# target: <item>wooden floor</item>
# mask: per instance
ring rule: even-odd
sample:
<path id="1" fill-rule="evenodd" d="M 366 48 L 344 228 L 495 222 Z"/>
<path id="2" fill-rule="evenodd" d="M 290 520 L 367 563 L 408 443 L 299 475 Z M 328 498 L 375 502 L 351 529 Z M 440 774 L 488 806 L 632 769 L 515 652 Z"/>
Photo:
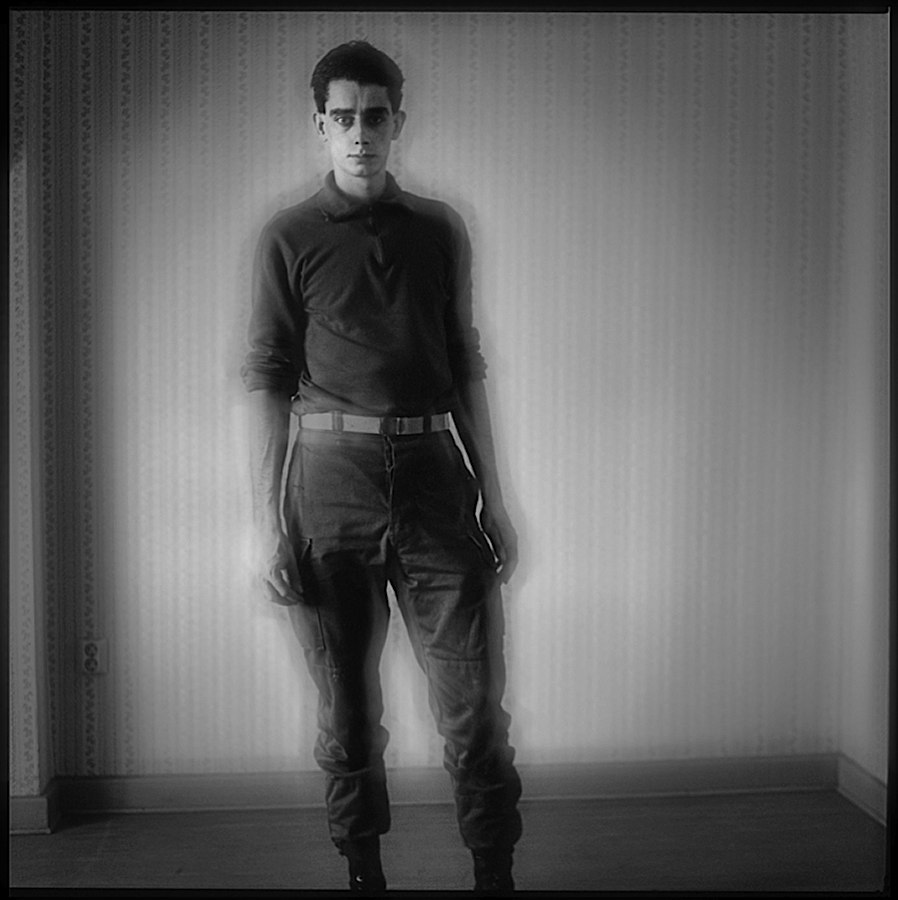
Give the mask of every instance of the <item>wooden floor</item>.
<path id="1" fill-rule="evenodd" d="M 834 791 L 575 801 L 529 801 L 521 804 L 526 831 L 516 853 L 516 878 L 520 891 L 547 892 L 759 892 L 866 892 L 883 890 L 886 880 L 886 829 Z M 55 834 L 11 836 L 11 895 L 53 896 L 51 889 L 88 889 L 92 897 L 104 889 L 140 889 L 152 893 L 187 890 L 234 891 L 241 897 L 260 891 L 319 892 L 344 890 L 345 867 L 328 840 L 322 809 L 124 814 L 85 817 L 65 823 Z M 460 844 L 449 805 L 394 806 L 392 831 L 384 840 L 384 863 L 391 891 L 468 891 L 471 886 L 469 855 Z"/>

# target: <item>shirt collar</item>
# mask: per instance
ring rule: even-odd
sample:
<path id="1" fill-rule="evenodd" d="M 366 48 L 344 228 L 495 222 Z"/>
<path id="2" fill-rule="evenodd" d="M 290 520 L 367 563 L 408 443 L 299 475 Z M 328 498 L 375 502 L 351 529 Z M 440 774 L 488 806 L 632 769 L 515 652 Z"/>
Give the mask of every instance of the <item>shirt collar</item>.
<path id="1" fill-rule="evenodd" d="M 325 178 L 324 185 L 318 193 L 317 198 L 318 207 L 326 218 L 333 221 L 340 221 L 361 215 L 372 206 L 380 204 L 390 204 L 412 209 L 411 197 L 401 190 L 391 174 L 386 173 L 386 186 L 384 192 L 372 203 L 357 200 L 344 193 L 337 187 L 333 171 L 329 171 Z"/>

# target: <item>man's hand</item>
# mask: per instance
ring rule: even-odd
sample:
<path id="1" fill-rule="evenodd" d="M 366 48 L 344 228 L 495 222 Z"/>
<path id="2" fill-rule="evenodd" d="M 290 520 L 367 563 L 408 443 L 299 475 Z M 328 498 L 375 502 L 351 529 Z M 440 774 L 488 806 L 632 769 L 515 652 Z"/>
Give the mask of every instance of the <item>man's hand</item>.
<path id="1" fill-rule="evenodd" d="M 285 534 L 279 532 L 274 534 L 270 533 L 259 539 L 259 574 L 269 600 L 279 605 L 288 606 L 297 604 L 302 602 L 301 588 L 298 567 L 293 550 Z"/>
<path id="2" fill-rule="evenodd" d="M 497 560 L 496 569 L 502 583 L 508 583 L 518 563 L 518 543 L 517 534 L 503 505 L 494 503 L 489 505 L 484 503 L 480 513 L 481 526 L 491 543 Z"/>
<path id="3" fill-rule="evenodd" d="M 253 559 L 255 571 L 260 578 L 269 600 L 280 605 L 294 605 L 302 601 L 298 566 L 293 549 L 284 532 L 280 517 L 282 477 L 289 437 L 290 400 L 287 395 L 268 390 L 256 390 L 249 393 L 249 420 L 251 472 L 255 534 Z"/>
<path id="4" fill-rule="evenodd" d="M 480 515 L 481 527 L 491 543 L 496 560 L 496 570 L 503 584 L 509 581 L 518 563 L 517 535 L 504 506 L 498 475 L 486 393 L 482 379 L 467 382 L 461 386 L 459 402 L 452 410 L 453 420 L 471 465 L 472 472 L 479 482 L 483 503 Z"/>

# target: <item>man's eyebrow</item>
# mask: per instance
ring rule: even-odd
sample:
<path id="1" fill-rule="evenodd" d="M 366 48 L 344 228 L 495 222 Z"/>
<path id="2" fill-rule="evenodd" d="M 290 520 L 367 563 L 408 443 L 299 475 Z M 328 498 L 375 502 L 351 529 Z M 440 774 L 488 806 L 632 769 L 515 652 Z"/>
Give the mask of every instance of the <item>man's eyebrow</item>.
<path id="1" fill-rule="evenodd" d="M 335 108 L 328 111 L 328 115 L 332 117 L 336 117 L 356 114 L 356 110 L 351 108 Z M 390 108 L 383 106 L 377 107 L 368 107 L 362 110 L 362 114 L 368 114 L 372 113 L 383 114 L 390 114 Z"/>

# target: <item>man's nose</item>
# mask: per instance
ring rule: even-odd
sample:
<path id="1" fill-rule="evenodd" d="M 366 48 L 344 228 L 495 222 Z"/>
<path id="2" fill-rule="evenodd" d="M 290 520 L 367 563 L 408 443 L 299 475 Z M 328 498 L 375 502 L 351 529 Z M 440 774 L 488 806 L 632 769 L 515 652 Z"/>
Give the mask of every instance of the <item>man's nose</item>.
<path id="1" fill-rule="evenodd" d="M 359 145 L 368 144 L 370 141 L 369 129 L 361 122 L 357 122 L 354 132 L 353 138 L 355 143 Z"/>

